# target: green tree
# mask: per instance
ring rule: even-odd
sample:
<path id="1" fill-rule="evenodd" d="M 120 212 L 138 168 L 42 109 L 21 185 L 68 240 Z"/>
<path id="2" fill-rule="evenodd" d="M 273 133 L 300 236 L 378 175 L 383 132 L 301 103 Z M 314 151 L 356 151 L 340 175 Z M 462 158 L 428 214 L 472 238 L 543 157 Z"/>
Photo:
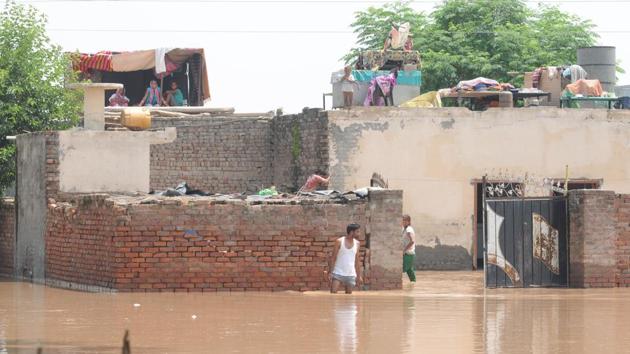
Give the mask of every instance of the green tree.
<path id="1" fill-rule="evenodd" d="M 64 89 L 64 82 L 73 77 L 69 59 L 57 45 L 52 44 L 45 31 L 46 17 L 31 6 L 20 5 L 12 1 L 6 4 L 0 15 L 0 194 L 15 178 L 15 144 L 7 140 L 6 136 L 30 132 L 69 128 L 77 123 L 81 106 L 80 94 Z"/>
<path id="2" fill-rule="evenodd" d="M 566 13 L 553 6 L 540 5 L 533 10 L 522 0 L 445 0 L 428 16 L 411 8 L 410 2 L 398 2 L 378 8 L 372 7 L 355 15 L 356 21 L 351 25 L 359 36 L 357 42 L 361 49 L 381 49 L 381 45 L 374 38 L 385 38 L 389 27 L 384 24 L 392 17 L 391 8 L 410 18 L 416 17 L 416 22 L 412 26 L 415 41 L 414 48 L 422 53 L 423 63 L 423 90 L 433 90 L 454 85 L 459 81 L 481 76 L 492 78 L 504 82 L 515 81 L 508 73 L 530 71 L 539 66 L 575 64 L 577 47 L 593 45 L 597 37 L 592 23 Z M 355 47 L 346 58 L 350 59 L 359 49 Z"/>

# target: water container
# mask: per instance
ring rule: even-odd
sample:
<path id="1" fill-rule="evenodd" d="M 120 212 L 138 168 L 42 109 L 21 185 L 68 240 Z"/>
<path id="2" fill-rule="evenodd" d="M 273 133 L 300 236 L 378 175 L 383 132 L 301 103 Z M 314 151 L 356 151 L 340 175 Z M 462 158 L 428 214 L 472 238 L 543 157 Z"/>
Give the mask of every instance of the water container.
<path id="1" fill-rule="evenodd" d="M 608 92 L 614 92 L 616 81 L 616 52 L 615 47 L 607 46 L 599 46 L 595 47 L 590 47 L 578 48 L 577 53 L 578 64 L 588 73 L 588 79 L 599 79 L 603 89 Z"/>
<path id="2" fill-rule="evenodd" d="M 151 115 L 149 110 L 145 108 L 139 107 L 129 107 L 124 109 L 121 117 L 122 125 L 132 130 L 143 130 L 151 128 Z"/>

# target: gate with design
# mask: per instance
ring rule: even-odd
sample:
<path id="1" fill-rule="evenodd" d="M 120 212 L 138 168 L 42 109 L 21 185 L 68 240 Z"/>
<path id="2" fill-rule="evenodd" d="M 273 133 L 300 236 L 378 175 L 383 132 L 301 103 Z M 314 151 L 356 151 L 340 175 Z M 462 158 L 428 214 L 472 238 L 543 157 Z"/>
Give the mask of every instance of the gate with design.
<path id="1" fill-rule="evenodd" d="M 490 196 L 485 198 L 484 237 L 485 250 L 484 254 L 485 286 L 490 288 L 501 287 L 568 287 L 568 228 L 567 197 L 556 197 L 524 198 L 513 192 Z"/>

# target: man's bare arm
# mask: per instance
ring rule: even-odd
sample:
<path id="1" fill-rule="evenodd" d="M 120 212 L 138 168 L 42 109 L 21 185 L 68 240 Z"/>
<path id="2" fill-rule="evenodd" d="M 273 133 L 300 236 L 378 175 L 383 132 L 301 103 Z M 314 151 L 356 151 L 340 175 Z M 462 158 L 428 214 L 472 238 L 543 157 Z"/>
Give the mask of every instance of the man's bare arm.
<path id="1" fill-rule="evenodd" d="M 336 260 L 339 249 L 341 242 L 340 244 L 339 240 L 336 240 L 333 249 L 332 255 L 329 262 L 329 274 L 332 274 Z"/>
<path id="2" fill-rule="evenodd" d="M 355 258 L 355 269 L 359 283 L 362 281 L 362 278 L 360 270 L 361 268 L 360 258 L 360 254 L 359 249 L 360 251 L 360 245 L 359 241 L 355 241 L 357 242 L 357 252 Z"/>

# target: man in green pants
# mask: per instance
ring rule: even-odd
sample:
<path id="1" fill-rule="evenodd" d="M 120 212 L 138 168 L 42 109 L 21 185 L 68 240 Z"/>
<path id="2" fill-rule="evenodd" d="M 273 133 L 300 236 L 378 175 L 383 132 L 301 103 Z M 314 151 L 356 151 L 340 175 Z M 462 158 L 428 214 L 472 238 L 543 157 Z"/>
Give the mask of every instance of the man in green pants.
<path id="1" fill-rule="evenodd" d="M 415 234 L 414 230 L 411 226 L 411 220 L 409 215 L 403 215 L 402 220 L 403 231 L 402 232 L 403 256 L 403 272 L 407 273 L 409 279 L 413 284 L 416 281 L 414 260 L 415 256 Z"/>

